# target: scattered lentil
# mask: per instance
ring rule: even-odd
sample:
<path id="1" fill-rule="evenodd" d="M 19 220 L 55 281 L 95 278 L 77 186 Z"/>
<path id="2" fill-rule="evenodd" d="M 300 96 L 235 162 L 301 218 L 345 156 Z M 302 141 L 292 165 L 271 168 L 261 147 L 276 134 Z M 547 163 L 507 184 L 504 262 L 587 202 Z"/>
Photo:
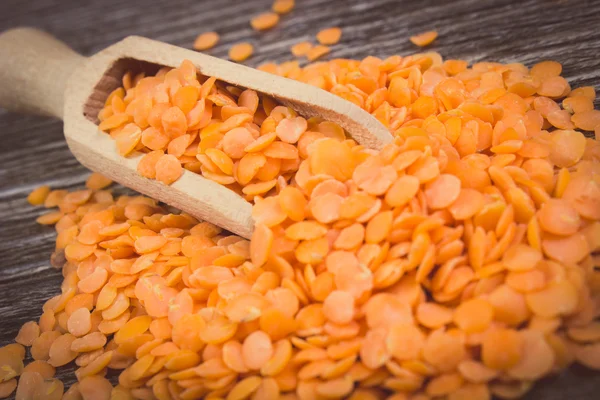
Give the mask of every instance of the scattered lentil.
<path id="1" fill-rule="evenodd" d="M 316 45 L 307 51 L 306 56 L 309 61 L 314 61 L 329 53 L 330 52 L 330 48 L 326 46 L 322 45 Z"/>
<path id="2" fill-rule="evenodd" d="M 195 50 L 202 51 L 210 49 L 214 47 L 218 42 L 220 37 L 219 37 L 218 33 L 210 31 L 212 32 L 204 32 L 197 36 L 194 42 L 193 47 Z"/>
<path id="3" fill-rule="evenodd" d="M 27 200 L 30 204 L 36 206 L 44 204 L 45 201 L 50 192 L 50 187 L 46 185 L 39 187 L 35 189 L 28 195 Z"/>
<path id="4" fill-rule="evenodd" d="M 86 181 L 86 188 L 94 190 L 99 190 L 104 189 L 109 186 L 113 183 L 110 179 L 98 173 L 92 173 Z"/>
<path id="5" fill-rule="evenodd" d="M 332 27 L 319 31 L 316 37 L 318 41 L 321 45 L 333 45 L 339 42 L 340 38 L 341 40 L 342 30 L 338 27 Z"/>
<path id="6" fill-rule="evenodd" d="M 295 0 L 275 0 L 272 6 L 272 11 L 273 11 L 279 14 L 286 14 L 290 12 L 291 12 L 295 5 Z"/>
<path id="7" fill-rule="evenodd" d="M 430 44 L 436 39 L 438 35 L 437 31 L 428 31 L 423 33 L 416 35 L 410 37 L 410 41 L 414 44 L 420 47 L 424 47 Z"/>
<path id="8" fill-rule="evenodd" d="M 292 46 L 290 50 L 292 54 L 296 57 L 301 57 L 306 55 L 313 47 L 312 43 L 308 42 L 304 41 L 306 42 L 300 42 Z"/>
<path id="9" fill-rule="evenodd" d="M 232 46 L 229 51 L 229 58 L 233 61 L 238 62 L 242 62 L 249 58 L 253 54 L 254 48 L 252 44 L 245 42 L 241 42 L 243 43 L 238 43 Z"/>
<path id="10" fill-rule="evenodd" d="M 274 27 L 279 21 L 279 15 L 274 12 L 266 12 L 252 18 L 250 22 L 252 28 L 258 31 L 268 30 Z"/>

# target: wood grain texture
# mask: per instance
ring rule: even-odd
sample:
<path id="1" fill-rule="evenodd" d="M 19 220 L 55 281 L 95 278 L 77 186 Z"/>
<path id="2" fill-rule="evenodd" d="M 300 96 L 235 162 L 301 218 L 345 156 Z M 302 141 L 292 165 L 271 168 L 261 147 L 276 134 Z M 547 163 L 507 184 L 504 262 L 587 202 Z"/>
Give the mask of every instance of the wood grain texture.
<path id="1" fill-rule="evenodd" d="M 478 61 L 522 62 L 529 65 L 544 59 L 553 59 L 563 63 L 563 74 L 573 86 L 600 85 L 600 1 L 594 0 L 457 0 L 453 1 L 425 0 L 299 0 L 295 10 L 283 18 L 275 29 L 262 33 L 253 32 L 248 24 L 249 17 L 270 7 L 270 0 L 253 1 L 221 0 L 217 2 L 198 0 L 163 0 L 150 2 L 142 0 L 30 0 L 23 5 L 22 0 L 1 0 L 0 5 L 0 30 L 26 25 L 43 29 L 63 40 L 81 54 L 90 55 L 129 35 L 139 35 L 189 48 L 197 34 L 208 29 L 221 33 L 220 45 L 207 53 L 226 58 L 228 48 L 237 41 L 248 40 L 256 46 L 256 53 L 246 64 L 254 66 L 266 61 L 284 61 L 290 59 L 289 46 L 303 40 L 312 40 L 319 29 L 339 24 L 344 30 L 342 41 L 333 47 L 332 57 L 356 58 L 373 55 L 409 54 L 417 50 L 408 40 L 409 35 L 436 28 L 441 35 L 429 49 L 440 52 L 443 56 Z M 67 188 L 82 187 L 87 172 L 70 154 L 62 134 L 62 123 L 44 118 L 27 117 L 0 110 L 0 315 L 0 345 L 7 344 L 13 339 L 22 323 L 40 316 L 42 302 L 59 292 L 60 274 L 50 267 L 49 260 L 54 241 L 54 229 L 35 225 L 34 220 L 43 210 L 27 205 L 25 198 L 31 189 L 42 184 Z M 594 400 L 600 390 L 599 375 L 580 368 L 574 368 L 558 376 L 538 384 L 526 399 L 554 399 Z M 72 369 L 60 371 L 59 377 L 68 384 L 73 382 Z"/>

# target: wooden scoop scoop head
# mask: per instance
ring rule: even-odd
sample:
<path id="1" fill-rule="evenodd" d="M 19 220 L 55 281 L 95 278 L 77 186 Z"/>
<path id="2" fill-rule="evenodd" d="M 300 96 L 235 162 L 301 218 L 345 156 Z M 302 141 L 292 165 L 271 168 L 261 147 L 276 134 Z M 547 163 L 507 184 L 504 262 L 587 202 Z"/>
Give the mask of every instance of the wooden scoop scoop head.
<path id="1" fill-rule="evenodd" d="M 128 71 L 153 75 L 163 66 L 178 67 L 184 59 L 191 60 L 202 75 L 215 77 L 222 81 L 269 95 L 306 117 L 318 116 L 339 124 L 358 142 L 370 148 L 378 149 L 393 140 L 388 130 L 366 111 L 330 93 L 312 86 L 186 49 L 136 36 L 129 37 L 88 58 L 83 57 L 48 34 L 29 28 L 19 28 L 0 34 L 0 106 L 13 111 L 63 118 L 65 138 L 71 151 L 83 165 L 141 193 L 145 194 L 249 239 L 252 232 L 251 204 L 229 189 L 198 174 L 185 170 L 181 178 L 170 186 L 142 177 L 136 170 L 142 154 L 122 158 L 116 150 L 115 142 L 110 136 L 98 130 L 98 114 L 110 93 L 121 85 L 123 75 Z"/>

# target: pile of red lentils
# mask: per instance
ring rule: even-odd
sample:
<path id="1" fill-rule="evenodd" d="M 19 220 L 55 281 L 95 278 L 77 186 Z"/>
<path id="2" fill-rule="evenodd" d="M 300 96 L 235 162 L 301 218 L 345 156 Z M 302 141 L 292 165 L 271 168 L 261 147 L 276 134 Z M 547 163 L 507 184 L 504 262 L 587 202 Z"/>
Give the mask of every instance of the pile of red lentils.
<path id="1" fill-rule="evenodd" d="M 317 118 L 306 119 L 264 95 L 198 75 L 193 63 L 184 61 L 178 69 L 162 69 L 153 77 L 125 75 L 122 87 L 112 92 L 100 114 L 100 129 L 111 135 L 121 156 L 145 152 L 137 168 L 142 176 L 171 184 L 187 169 L 224 185 L 253 203 L 254 233 L 250 242 L 184 213 L 173 213 L 151 198 L 111 195 L 108 179 L 93 173 L 85 190 L 70 192 L 42 187 L 30 194 L 29 203 L 57 209 L 39 217 L 38 223 L 56 225 L 56 248 L 51 261 L 64 275 L 61 293 L 45 302 L 41 319 L 24 324 L 13 343 L 0 349 L 0 399 L 16 393 L 16 399 L 114 400 L 129 399 L 201 399 L 253 400 L 378 399 L 401 400 L 518 398 L 528 392 L 536 381 L 577 363 L 600 370 L 600 111 L 594 109 L 595 90 L 591 87 L 571 89 L 557 62 L 545 61 L 528 68 L 521 64 L 479 63 L 443 59 L 435 52 L 403 57 L 368 57 L 360 61 L 338 59 L 300 67 L 297 62 L 264 65 L 261 69 L 317 86 L 356 104 L 376 117 L 396 138 L 379 153 L 356 144 L 337 124 Z M 54 376 L 56 368 L 75 362 L 78 382 L 64 392 L 64 384 Z M 105 377 L 108 371 L 120 371 L 116 387 Z M 23 365 L 27 347 L 33 362 Z"/>

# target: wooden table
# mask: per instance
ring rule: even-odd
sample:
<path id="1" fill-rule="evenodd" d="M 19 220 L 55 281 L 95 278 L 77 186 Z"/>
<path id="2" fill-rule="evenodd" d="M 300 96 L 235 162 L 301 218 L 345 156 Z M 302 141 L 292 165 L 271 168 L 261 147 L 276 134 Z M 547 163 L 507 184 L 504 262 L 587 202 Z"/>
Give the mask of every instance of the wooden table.
<path id="1" fill-rule="evenodd" d="M 530 66 L 539 60 L 552 59 L 562 62 L 564 74 L 573 86 L 600 85 L 600 0 L 460 0 L 452 1 L 430 0 L 297 0 L 295 11 L 283 17 L 276 29 L 262 33 L 251 31 L 248 18 L 269 8 L 272 1 L 140 0 L 1 0 L 0 5 L 0 31 L 22 25 L 39 27 L 55 35 L 83 54 L 89 55 L 129 35 L 136 34 L 189 48 L 200 31 L 215 30 L 221 34 L 221 43 L 208 54 L 226 58 L 230 45 L 247 39 L 256 46 L 255 54 L 247 63 L 254 66 L 270 60 L 279 62 L 291 59 L 289 47 L 296 42 L 313 39 L 319 29 L 336 25 L 344 28 L 342 42 L 333 47 L 332 57 L 361 58 L 371 54 L 382 57 L 394 54 L 409 54 L 417 50 L 408 40 L 409 35 L 433 29 L 438 29 L 439 37 L 429 50 L 440 52 L 443 56 L 478 61 L 522 62 Z M 0 346 L 12 341 L 22 323 L 40 317 L 43 301 L 60 292 L 61 275 L 49 263 L 55 237 L 53 228 L 39 226 L 33 221 L 44 210 L 28 206 L 26 195 L 38 185 L 48 184 L 55 188 L 80 188 L 88 172 L 71 155 L 62 136 L 62 124 L 54 120 L 16 115 L 0 111 Z M 541 383 L 528 395 L 527 399 L 596 399 L 600 390 L 600 376 L 582 368 L 574 368 L 560 376 Z M 60 370 L 58 376 L 69 386 L 73 381 L 73 367 Z"/>

